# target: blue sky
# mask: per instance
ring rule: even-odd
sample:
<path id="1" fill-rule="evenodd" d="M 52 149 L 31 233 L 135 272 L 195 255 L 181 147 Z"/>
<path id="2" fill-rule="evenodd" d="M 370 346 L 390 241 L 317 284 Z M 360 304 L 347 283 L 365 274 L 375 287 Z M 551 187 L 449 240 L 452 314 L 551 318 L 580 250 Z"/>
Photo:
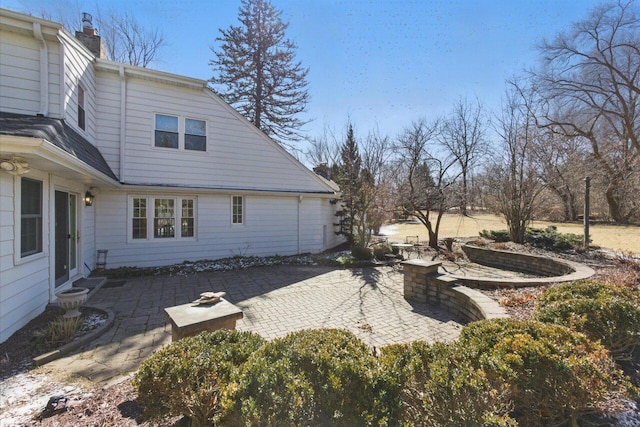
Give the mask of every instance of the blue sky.
<path id="1" fill-rule="evenodd" d="M 308 78 L 311 98 L 306 119 L 314 119 L 305 129 L 309 135 L 318 136 L 326 126 L 340 132 L 349 118 L 361 136 L 376 128 L 383 134 L 393 137 L 412 121 L 423 117 L 429 119 L 444 115 L 460 97 L 479 98 L 489 109 L 498 110 L 505 87 L 505 81 L 537 60 L 536 44 L 544 37 L 550 38 L 583 17 L 599 2 L 593 0 L 377 0 L 272 0 L 290 26 L 286 35 L 298 44 L 298 57 L 310 70 Z M 125 10 L 133 14 L 147 27 L 162 29 L 168 44 L 160 51 L 161 60 L 151 68 L 208 80 L 213 73 L 207 62 L 214 57 L 209 47 L 216 46 L 219 29 L 236 25 L 240 0 L 137 0 L 133 1 L 81 0 L 0 0 L 1 7 L 37 14 L 42 9 L 75 14 L 84 11 L 96 15 L 98 6 L 103 10 Z"/>

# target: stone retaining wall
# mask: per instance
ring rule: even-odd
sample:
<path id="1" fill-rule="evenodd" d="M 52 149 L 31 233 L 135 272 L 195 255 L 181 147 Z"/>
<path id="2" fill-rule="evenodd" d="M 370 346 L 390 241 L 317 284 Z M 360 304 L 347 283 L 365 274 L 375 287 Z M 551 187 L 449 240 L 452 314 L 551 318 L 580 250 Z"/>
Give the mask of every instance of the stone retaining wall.
<path id="1" fill-rule="evenodd" d="M 551 258 L 542 256 L 490 249 L 467 245 L 463 245 L 462 249 L 471 262 L 497 268 L 534 274 L 542 277 L 524 278 L 526 277 L 500 278 L 476 277 L 464 275 L 453 275 L 460 283 L 473 288 L 522 287 L 529 286 L 540 286 L 589 278 L 595 274 L 594 270 L 587 266 L 562 259 Z"/>
<path id="2" fill-rule="evenodd" d="M 486 319 L 508 317 L 505 310 L 495 301 L 478 291 L 459 284 L 459 280 L 451 276 L 437 273 L 442 262 L 427 261 L 418 259 L 403 262 L 404 274 L 404 295 L 405 299 L 422 303 L 426 303 L 438 306 L 443 306 L 448 310 L 469 322 Z"/>
<path id="3" fill-rule="evenodd" d="M 531 274 L 543 277 L 561 276 L 576 271 L 571 265 L 561 260 L 547 257 L 508 251 L 491 249 L 467 245 L 463 245 L 462 249 L 471 262 L 493 267 Z"/>

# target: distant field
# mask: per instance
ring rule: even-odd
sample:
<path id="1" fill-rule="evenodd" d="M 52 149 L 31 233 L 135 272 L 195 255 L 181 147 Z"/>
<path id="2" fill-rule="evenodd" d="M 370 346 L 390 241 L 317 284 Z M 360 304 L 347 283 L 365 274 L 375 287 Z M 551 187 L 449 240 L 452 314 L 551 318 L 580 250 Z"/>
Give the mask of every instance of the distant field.
<path id="1" fill-rule="evenodd" d="M 440 227 L 439 238 L 454 237 L 477 237 L 482 229 L 492 230 L 506 230 L 506 222 L 500 217 L 489 214 L 478 214 L 471 217 L 464 217 L 459 215 L 447 214 L 443 216 Z M 640 254 L 640 226 L 590 225 L 590 231 L 591 239 L 593 244 L 601 247 L 615 250 Z M 404 240 L 406 236 L 420 236 L 420 240 L 428 240 L 427 229 L 421 224 L 403 224 L 386 225 L 382 231 L 392 240 Z M 565 233 L 583 234 L 583 224 L 572 224 L 552 223 L 544 221 L 534 221 L 533 226 L 537 228 L 543 228 L 552 224 L 557 226 L 559 231 Z"/>

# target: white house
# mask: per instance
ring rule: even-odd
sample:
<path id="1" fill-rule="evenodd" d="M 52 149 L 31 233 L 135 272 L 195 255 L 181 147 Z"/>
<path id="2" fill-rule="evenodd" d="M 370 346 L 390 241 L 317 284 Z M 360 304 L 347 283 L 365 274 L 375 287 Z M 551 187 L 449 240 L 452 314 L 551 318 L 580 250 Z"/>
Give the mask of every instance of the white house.
<path id="1" fill-rule="evenodd" d="M 59 291 L 71 286 L 74 281 L 87 275 L 95 268 L 97 250 L 107 250 L 107 267 L 168 265 L 186 260 L 215 259 L 238 255 L 287 255 L 321 251 L 341 243 L 334 230 L 337 187 L 305 167 L 207 88 L 207 81 L 112 62 L 101 57 L 100 40 L 89 22 L 74 36 L 57 23 L 0 8 L 0 242 L 0 343 L 45 309 Z"/>

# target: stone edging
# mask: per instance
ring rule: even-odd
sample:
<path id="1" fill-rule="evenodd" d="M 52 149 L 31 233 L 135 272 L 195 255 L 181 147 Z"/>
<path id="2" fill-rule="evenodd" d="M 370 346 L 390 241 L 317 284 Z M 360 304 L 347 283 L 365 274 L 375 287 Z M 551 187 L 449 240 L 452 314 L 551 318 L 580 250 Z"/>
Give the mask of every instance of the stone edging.
<path id="1" fill-rule="evenodd" d="M 524 271 L 545 277 L 523 278 L 493 278 L 455 275 L 451 275 L 462 283 L 470 287 L 479 288 L 516 287 L 537 286 L 572 281 L 589 278 L 596 273 L 593 269 L 585 265 L 565 260 L 536 255 L 519 253 L 501 250 L 497 250 L 468 245 L 464 245 L 462 249 L 471 261 L 483 265 L 519 271 Z"/>
<path id="2" fill-rule="evenodd" d="M 107 315 L 107 321 L 97 328 L 90 332 L 55 350 L 36 357 L 32 361 L 35 366 L 40 366 L 62 357 L 96 339 L 105 333 L 114 324 L 115 316 L 112 310 L 88 306 L 84 306 L 96 310 L 101 311 Z"/>
<path id="3" fill-rule="evenodd" d="M 449 275 L 438 274 L 437 270 L 441 266 L 441 262 L 427 261 L 418 259 L 403 262 L 404 274 L 404 297 L 409 300 L 425 303 L 444 306 L 449 310 L 469 322 L 487 319 L 509 317 L 504 308 L 491 298 L 474 289 L 459 284 L 458 279 Z"/>

